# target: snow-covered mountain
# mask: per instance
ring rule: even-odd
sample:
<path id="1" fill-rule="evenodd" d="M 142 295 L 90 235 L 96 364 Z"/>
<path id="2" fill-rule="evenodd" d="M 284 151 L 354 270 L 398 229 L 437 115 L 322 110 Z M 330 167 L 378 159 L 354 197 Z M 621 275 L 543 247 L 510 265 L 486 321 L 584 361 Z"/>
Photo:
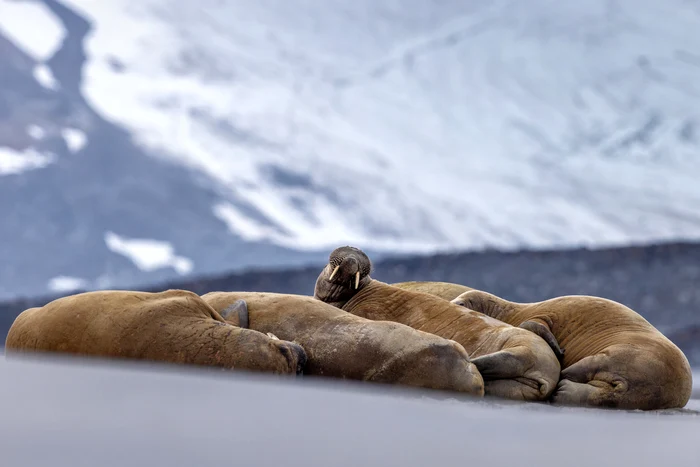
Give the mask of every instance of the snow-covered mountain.
<path id="1" fill-rule="evenodd" d="M 687 0 L 494 1 L 254 0 L 139 0 L 0 1 L 0 207 L 4 213 L 0 236 L 0 295 L 35 292 L 43 288 L 101 287 L 196 273 L 323 260 L 329 248 L 348 243 L 381 252 L 624 244 L 700 237 L 700 4 Z"/>

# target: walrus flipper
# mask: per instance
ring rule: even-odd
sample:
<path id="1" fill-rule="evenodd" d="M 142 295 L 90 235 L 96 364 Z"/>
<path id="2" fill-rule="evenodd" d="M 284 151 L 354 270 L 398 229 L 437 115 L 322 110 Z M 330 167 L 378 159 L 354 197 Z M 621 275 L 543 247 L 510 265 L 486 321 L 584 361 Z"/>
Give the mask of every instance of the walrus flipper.
<path id="1" fill-rule="evenodd" d="M 238 299 L 233 303 L 226 308 L 221 312 L 221 316 L 227 321 L 235 312 L 238 317 L 238 326 L 241 328 L 249 329 L 249 314 L 246 300 Z"/>
<path id="2" fill-rule="evenodd" d="M 528 320 L 520 324 L 520 328 L 530 331 L 542 338 L 549 346 L 557 357 L 561 364 L 563 360 L 565 349 L 561 349 L 556 338 L 547 325 L 532 320 Z"/>
<path id="3" fill-rule="evenodd" d="M 494 379 L 515 378 L 521 376 L 524 370 L 522 359 L 509 351 L 502 350 L 478 357 L 471 360 L 473 364 L 477 367 L 484 380 Z"/>

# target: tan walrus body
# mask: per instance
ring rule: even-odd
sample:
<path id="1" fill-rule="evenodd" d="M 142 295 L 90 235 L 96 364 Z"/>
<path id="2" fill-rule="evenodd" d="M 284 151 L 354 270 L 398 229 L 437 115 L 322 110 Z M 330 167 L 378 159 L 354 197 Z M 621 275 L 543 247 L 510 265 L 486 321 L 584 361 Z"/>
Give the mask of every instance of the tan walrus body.
<path id="1" fill-rule="evenodd" d="M 520 400 L 545 400 L 550 396 L 559 379 L 560 366 L 556 356 L 543 339 L 532 333 L 493 319 L 479 313 L 467 310 L 449 302 L 425 293 L 404 290 L 372 279 L 369 274 L 371 267 L 370 259 L 360 250 L 352 247 L 341 247 L 331 253 L 328 264 L 316 280 L 315 297 L 350 313 L 374 320 L 399 322 L 419 330 L 451 339 L 463 345 L 484 378 L 486 394 Z"/>
<path id="2" fill-rule="evenodd" d="M 462 285 L 453 283 L 436 281 L 410 281 L 408 282 L 394 283 L 389 285 L 405 290 L 416 292 L 423 292 L 443 299 L 451 302 L 462 294 L 475 289 Z M 543 338 L 553 351 L 561 363 L 563 356 L 563 351 L 549 329 L 535 321 L 527 320 L 515 325 L 526 330 L 533 332 Z"/>
<path id="3" fill-rule="evenodd" d="M 222 317 L 196 294 L 182 290 L 168 290 L 158 293 L 127 291 L 97 291 L 78 294 L 57 299 L 40 308 L 32 308 L 24 311 L 15 319 L 6 339 L 6 353 L 25 352 L 55 352 L 86 356 L 121 358 L 199 365 L 285 374 L 300 373 L 306 360 L 304 349 L 297 344 L 276 340 L 256 331 L 239 328 L 225 322 Z"/>
<path id="4" fill-rule="evenodd" d="M 473 290 L 457 296 L 453 303 L 475 310 L 516 326 L 526 321 L 538 323 L 550 331 L 564 350 L 561 378 L 552 400 L 560 404 L 648 410 L 684 407 L 689 400 L 692 390 L 692 373 L 688 360 L 681 350 L 640 315 L 620 303 L 592 296 L 565 296 L 534 303 L 516 303 L 507 301 L 486 292 Z"/>
<path id="5" fill-rule="evenodd" d="M 201 297 L 235 325 L 238 321 L 236 313 L 228 314 L 239 306 L 247 307 L 250 327 L 262 332 L 271 332 L 283 339 L 293 339 L 305 348 L 308 358 L 304 373 L 315 375 L 464 392 L 479 397 L 483 396 L 484 388 L 483 379 L 461 345 L 396 323 L 379 323 L 352 315 L 307 296 L 287 294 L 248 292 L 212 292 Z"/>
<path id="6" fill-rule="evenodd" d="M 463 293 L 473 290 L 472 288 L 458 284 L 446 282 L 432 281 L 410 281 L 406 282 L 394 283 L 390 284 L 391 285 L 405 290 L 409 290 L 417 292 L 424 292 L 444 299 L 450 301 L 454 299 Z"/>

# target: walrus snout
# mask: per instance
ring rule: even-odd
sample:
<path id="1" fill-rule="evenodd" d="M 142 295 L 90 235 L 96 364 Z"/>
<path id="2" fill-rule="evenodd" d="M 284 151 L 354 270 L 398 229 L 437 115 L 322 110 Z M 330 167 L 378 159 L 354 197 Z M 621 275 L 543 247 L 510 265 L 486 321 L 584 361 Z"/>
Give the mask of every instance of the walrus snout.
<path id="1" fill-rule="evenodd" d="M 329 257 L 329 262 L 319 275 L 315 285 L 314 297 L 320 300 L 338 306 L 337 303 L 349 300 L 361 289 L 371 282 L 371 262 L 365 253 L 354 247 L 346 246 L 335 249 Z"/>
<path id="2" fill-rule="evenodd" d="M 306 352 L 302 346 L 296 343 L 279 341 L 278 346 L 278 350 L 286 359 L 290 369 L 294 371 L 296 375 L 302 375 L 308 359 Z"/>
<path id="3" fill-rule="evenodd" d="M 349 246 L 345 246 L 334 249 L 329 256 L 329 262 L 330 274 L 327 279 L 329 282 L 342 283 L 346 283 L 350 282 L 351 288 L 358 289 L 362 280 L 370 274 L 371 270 L 371 262 L 368 256 L 362 250 Z"/>

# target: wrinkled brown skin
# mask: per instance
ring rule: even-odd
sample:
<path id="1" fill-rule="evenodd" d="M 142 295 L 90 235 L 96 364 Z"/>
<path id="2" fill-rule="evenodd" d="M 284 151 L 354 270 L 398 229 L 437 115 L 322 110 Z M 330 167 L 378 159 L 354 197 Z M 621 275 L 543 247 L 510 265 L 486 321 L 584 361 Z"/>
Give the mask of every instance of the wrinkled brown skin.
<path id="1" fill-rule="evenodd" d="M 509 325 L 426 293 L 405 290 L 372 279 L 369 274 L 371 267 L 370 259 L 360 250 L 352 247 L 341 247 L 331 253 L 328 264 L 317 278 L 314 297 L 355 315 L 378 321 L 393 321 L 458 342 L 466 349 L 485 381 L 485 394 L 509 399 L 535 401 L 547 400 L 559 380 L 560 366 L 558 360 L 544 340 L 530 332 Z M 355 288 L 356 274 L 359 270 L 360 274 L 359 287 Z"/>
<path id="2" fill-rule="evenodd" d="M 221 316 L 195 293 L 182 290 L 172 290 L 156 293 L 108 290 L 83 293 L 57 299 L 40 308 L 32 308 L 24 311 L 15 319 L 6 339 L 6 353 L 53 352 L 108 358 L 132 359 L 208 366 L 232 369 L 295 375 L 301 372 L 306 360 L 304 349 L 297 344 L 273 339 L 259 332 L 234 326 L 225 322 Z"/>
<path id="3" fill-rule="evenodd" d="M 463 293 L 474 290 L 476 290 L 469 287 L 458 284 L 443 282 L 421 281 L 406 282 L 391 284 L 396 287 L 406 290 L 427 293 L 441 298 L 445 300 L 452 301 Z M 549 329 L 534 321 L 526 321 L 517 325 L 517 327 L 533 332 L 545 340 L 550 347 L 561 364 L 565 350 L 559 346 L 558 342 Z"/>
<path id="4" fill-rule="evenodd" d="M 409 282 L 391 283 L 392 286 L 407 290 L 426 293 L 451 301 L 463 293 L 473 290 L 472 288 L 458 284 L 435 281 L 407 281 Z"/>
<path id="5" fill-rule="evenodd" d="M 560 381 L 553 395 L 553 402 L 565 405 L 578 405 L 609 408 L 646 410 L 680 408 L 686 405 L 692 393 L 692 373 L 688 360 L 681 350 L 640 315 L 620 303 L 592 296 L 565 296 L 534 303 L 514 303 L 485 292 L 473 290 L 460 295 L 453 302 L 517 326 L 527 321 L 538 323 L 549 330 L 565 350 Z"/>
<path id="6" fill-rule="evenodd" d="M 305 348 L 308 358 L 304 374 L 462 392 L 481 398 L 484 393 L 484 381 L 476 368 L 469 360 L 468 354 L 460 344 L 395 323 L 379 323 L 352 315 L 307 296 L 289 294 L 246 292 L 212 292 L 201 297 L 233 324 L 238 324 L 240 307 L 247 307 L 250 327 L 264 333 L 270 332 L 282 339 L 293 339 Z"/>

